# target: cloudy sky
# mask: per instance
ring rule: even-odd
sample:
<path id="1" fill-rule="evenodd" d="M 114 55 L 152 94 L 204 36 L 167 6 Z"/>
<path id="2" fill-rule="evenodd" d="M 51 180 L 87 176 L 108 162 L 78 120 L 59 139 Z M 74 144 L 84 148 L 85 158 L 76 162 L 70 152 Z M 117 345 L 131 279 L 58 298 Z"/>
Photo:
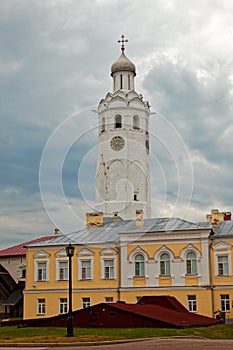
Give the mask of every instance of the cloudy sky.
<path id="1" fill-rule="evenodd" d="M 153 114 L 150 121 L 151 159 L 152 216 L 179 216 L 191 221 L 205 221 L 205 215 L 213 208 L 221 210 L 232 210 L 233 138 L 232 92 L 233 76 L 233 3 L 229 0 L 169 0 L 130 0 L 49 0 L 45 1 L 27 0 L 0 1 L 0 114 L 1 118 L 0 141 L 1 192 L 0 201 L 0 248 L 32 239 L 36 237 L 53 233 L 54 227 L 59 227 L 65 234 L 84 226 L 85 212 L 92 210 L 95 197 L 95 178 L 97 135 L 97 116 L 94 112 L 98 103 L 112 88 L 110 73 L 111 64 L 121 55 L 118 40 L 123 32 L 128 39 L 126 54 L 137 66 L 136 91 L 144 96 L 150 103 Z"/>

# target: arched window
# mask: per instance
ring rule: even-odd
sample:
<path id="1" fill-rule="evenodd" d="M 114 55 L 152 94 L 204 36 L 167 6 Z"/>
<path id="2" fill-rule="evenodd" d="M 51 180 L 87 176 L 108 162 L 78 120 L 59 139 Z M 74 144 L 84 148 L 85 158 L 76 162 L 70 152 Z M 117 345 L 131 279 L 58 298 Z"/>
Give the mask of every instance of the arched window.
<path id="1" fill-rule="evenodd" d="M 170 274 L 170 258 L 168 254 L 167 253 L 163 253 L 162 255 L 161 253 L 160 260 L 160 275 L 163 276 L 169 276 Z"/>
<path id="2" fill-rule="evenodd" d="M 143 277 L 145 274 L 145 263 L 144 258 L 142 254 L 137 254 L 135 258 L 135 276 L 139 277 Z"/>
<path id="3" fill-rule="evenodd" d="M 120 115 L 116 115 L 115 118 L 115 128 L 121 128 L 122 126 L 122 116 Z"/>
<path id="4" fill-rule="evenodd" d="M 105 117 L 102 118 L 101 129 L 101 133 L 105 131 Z"/>
<path id="5" fill-rule="evenodd" d="M 139 129 L 139 118 L 136 114 L 133 118 L 133 129 Z"/>
<path id="6" fill-rule="evenodd" d="M 189 275 L 196 275 L 197 273 L 197 263 L 196 254 L 194 252 L 190 252 L 187 254 L 186 263 L 186 274 Z"/>

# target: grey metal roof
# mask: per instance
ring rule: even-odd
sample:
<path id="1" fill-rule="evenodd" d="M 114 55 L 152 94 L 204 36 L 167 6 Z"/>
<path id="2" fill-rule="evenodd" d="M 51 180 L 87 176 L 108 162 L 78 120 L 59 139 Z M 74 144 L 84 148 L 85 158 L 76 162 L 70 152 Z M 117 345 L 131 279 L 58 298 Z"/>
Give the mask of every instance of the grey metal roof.
<path id="1" fill-rule="evenodd" d="M 15 306 L 23 297 L 23 293 L 21 289 L 17 289 L 13 291 L 7 299 L 2 305 L 6 305 Z"/>
<path id="2" fill-rule="evenodd" d="M 88 228 L 75 232 L 65 235 L 61 235 L 45 241 L 32 244 L 28 245 L 31 247 L 37 247 L 59 245 L 64 245 L 70 243 L 83 245 L 87 244 L 102 243 L 113 243 L 117 244 L 120 238 L 119 234 L 131 234 L 135 233 L 158 232 L 168 232 L 175 231 L 207 229 L 211 229 L 211 224 L 207 222 L 201 223 L 194 223 L 178 218 L 155 218 L 153 219 L 145 219 L 142 227 L 136 227 L 136 221 L 134 220 L 117 221 L 104 224 L 103 226 L 96 226 Z"/>
<path id="3" fill-rule="evenodd" d="M 223 221 L 219 222 L 218 226 L 214 226 L 213 225 L 212 230 L 214 234 L 214 237 L 233 237 L 233 221 L 229 220 L 231 221 Z"/>

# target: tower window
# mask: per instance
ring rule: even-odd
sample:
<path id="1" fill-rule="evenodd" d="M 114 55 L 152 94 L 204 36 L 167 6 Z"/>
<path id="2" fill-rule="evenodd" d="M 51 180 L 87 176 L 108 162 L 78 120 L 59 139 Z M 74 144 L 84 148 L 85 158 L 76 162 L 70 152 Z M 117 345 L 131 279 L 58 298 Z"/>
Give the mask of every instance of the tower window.
<path id="1" fill-rule="evenodd" d="M 128 75 L 128 90 L 130 90 L 130 75 Z"/>
<path id="2" fill-rule="evenodd" d="M 146 140 L 145 144 L 146 148 L 147 154 L 149 153 L 149 140 Z"/>
<path id="3" fill-rule="evenodd" d="M 139 129 L 139 118 L 136 114 L 133 118 L 133 129 Z"/>
<path id="4" fill-rule="evenodd" d="M 138 201 L 139 200 L 138 196 L 138 192 L 134 192 L 134 201 Z"/>
<path id="5" fill-rule="evenodd" d="M 101 129 L 101 133 L 105 131 L 105 117 L 102 118 Z"/>
<path id="6" fill-rule="evenodd" d="M 122 126 L 122 116 L 120 115 L 116 115 L 115 118 L 115 128 L 121 128 Z"/>
<path id="7" fill-rule="evenodd" d="M 121 73 L 120 78 L 120 89 L 123 89 L 123 77 Z"/>

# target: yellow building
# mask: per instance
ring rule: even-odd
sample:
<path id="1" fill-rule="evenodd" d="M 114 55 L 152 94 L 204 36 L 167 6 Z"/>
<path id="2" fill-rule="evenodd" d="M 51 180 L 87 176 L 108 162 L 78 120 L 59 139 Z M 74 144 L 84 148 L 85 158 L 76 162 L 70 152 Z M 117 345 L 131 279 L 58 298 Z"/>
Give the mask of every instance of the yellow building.
<path id="1" fill-rule="evenodd" d="M 226 318 L 233 318 L 232 304 L 233 300 L 232 258 L 233 250 L 233 221 L 222 222 L 216 227 L 212 227 L 208 222 L 202 223 L 193 223 L 176 218 L 141 219 L 104 222 L 102 214 L 98 213 L 100 226 L 91 225 L 91 216 L 88 217 L 88 227 L 84 230 L 73 233 L 67 236 L 59 236 L 45 242 L 41 242 L 30 245 L 27 249 L 27 270 L 26 287 L 24 293 L 24 318 L 47 317 L 67 312 L 68 290 L 68 259 L 64 248 L 70 243 L 76 248 L 72 259 L 73 273 L 73 309 L 78 309 L 102 302 L 115 302 L 119 300 L 134 303 L 141 297 L 145 295 L 166 295 L 175 296 L 188 310 L 207 316 L 213 316 L 220 310 L 226 312 Z M 94 213 L 93 218 L 95 223 L 97 214 Z"/>
<path id="2" fill-rule="evenodd" d="M 47 317 L 67 312 L 68 290 L 68 260 L 65 249 L 70 242 L 75 248 L 75 253 L 72 259 L 73 273 L 72 281 L 73 289 L 73 310 L 102 302 L 123 301 L 134 303 L 143 296 L 156 295 L 169 295 L 175 297 L 192 312 L 196 312 L 206 316 L 212 316 L 219 310 L 226 312 L 227 318 L 232 318 L 233 288 L 232 269 L 233 221 L 217 222 L 218 226 L 212 227 L 211 222 L 193 223 L 177 218 L 158 218 L 150 219 L 150 209 L 149 134 L 150 104 L 134 90 L 136 71 L 135 66 L 125 55 L 125 40 L 123 35 L 121 41 L 121 55 L 111 68 L 111 74 L 113 81 L 113 91 L 108 93 L 100 102 L 98 108 L 99 127 L 96 181 L 96 206 L 98 212 L 87 215 L 86 229 L 64 236 L 60 236 L 45 242 L 31 244 L 27 249 L 27 268 L 26 287 L 24 293 L 24 318 Z M 121 220 L 115 212 L 125 220 Z"/>

